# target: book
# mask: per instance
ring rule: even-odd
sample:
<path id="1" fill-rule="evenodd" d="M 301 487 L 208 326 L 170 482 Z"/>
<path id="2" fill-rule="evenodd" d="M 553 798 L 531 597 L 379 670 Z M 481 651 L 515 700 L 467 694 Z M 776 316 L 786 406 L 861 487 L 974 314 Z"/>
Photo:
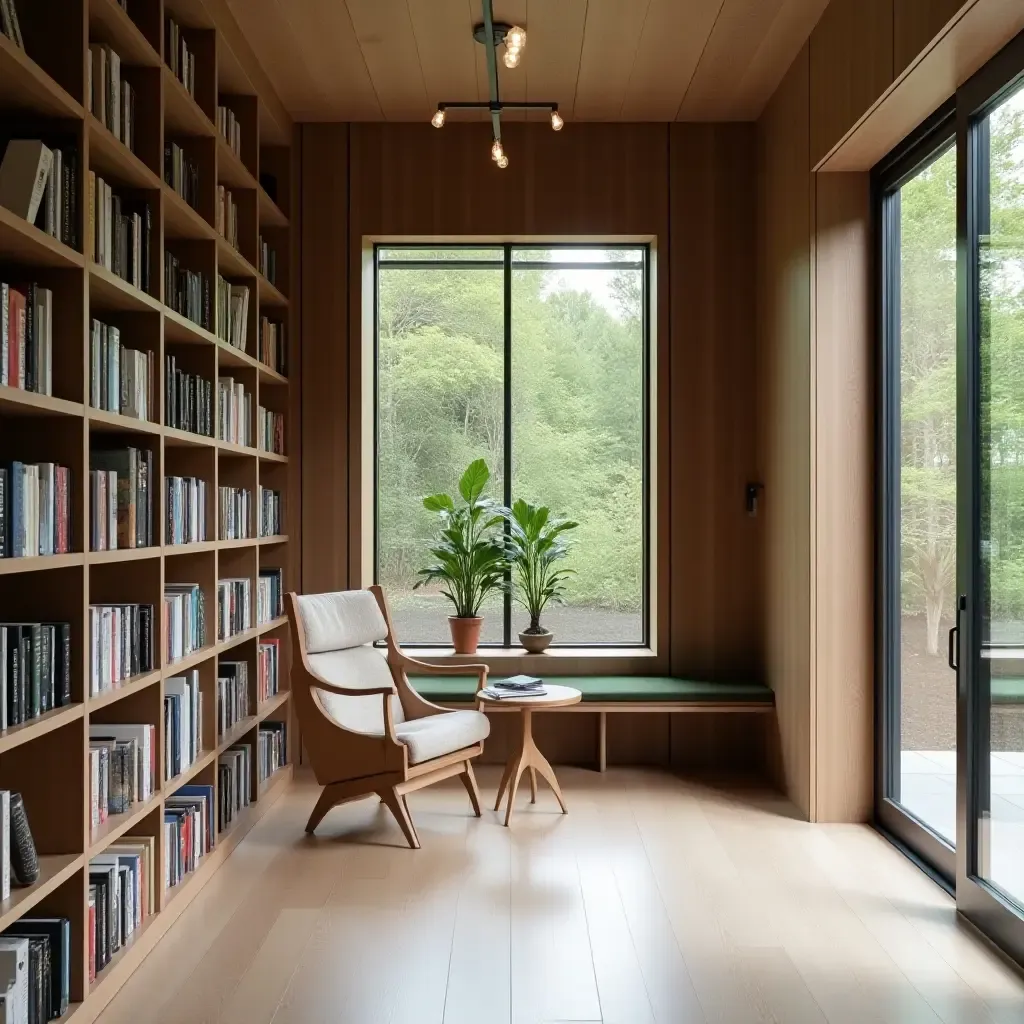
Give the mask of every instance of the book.
<path id="1" fill-rule="evenodd" d="M 213 419 L 212 408 L 213 386 L 211 381 L 198 375 L 178 369 L 175 355 L 167 355 L 165 378 L 165 426 L 207 436 L 213 435 Z"/>
<path id="2" fill-rule="evenodd" d="M 10 897 L 11 888 L 10 846 L 11 842 L 10 813 L 10 791 L 4 790 L 0 792 L 0 899 L 5 900 Z"/>
<path id="3" fill-rule="evenodd" d="M 260 450 L 284 455 L 284 415 L 259 405 L 257 421 L 258 446 Z"/>
<path id="4" fill-rule="evenodd" d="M 0 28 L 4 34 L 13 41 L 18 48 L 24 51 L 25 47 L 17 14 L 17 0 L 0 0 Z"/>
<path id="5" fill-rule="evenodd" d="M 90 659 L 90 693 L 94 695 L 109 690 L 125 680 L 152 671 L 155 664 L 152 649 L 153 605 L 127 603 L 114 605 L 90 605 L 89 611 Z"/>
<path id="6" fill-rule="evenodd" d="M 93 530 L 92 550 L 121 549 L 153 546 L 154 538 L 152 519 L 152 496 L 148 482 L 153 478 L 153 453 L 151 449 L 128 448 L 112 450 L 94 449 L 90 454 L 91 501 Z M 99 546 L 104 542 L 104 537 L 97 534 L 96 527 L 102 524 L 104 511 L 108 514 L 111 501 L 116 504 L 117 528 L 115 536 L 106 536 L 106 547 Z M 111 488 L 116 479 L 116 489 L 112 492 Z"/>
<path id="7" fill-rule="evenodd" d="M 242 383 L 225 376 L 218 379 L 218 436 L 220 440 L 249 447 L 253 447 L 252 412 L 252 395 L 246 391 Z"/>
<path id="8" fill-rule="evenodd" d="M 227 578 L 217 582 L 218 610 L 218 639 L 224 640 L 250 629 L 252 625 L 252 613 L 251 604 L 252 582 L 249 578 Z"/>
<path id="9" fill-rule="evenodd" d="M 206 522 L 207 499 L 206 494 L 207 487 L 206 482 L 200 478 L 168 476 L 165 481 L 166 543 L 175 545 L 207 541 Z"/>
<path id="10" fill-rule="evenodd" d="M 267 315 L 260 315 L 257 336 L 257 355 L 260 361 L 269 366 L 282 375 L 287 375 L 287 352 L 285 323 L 269 319 Z"/>
<path id="11" fill-rule="evenodd" d="M 175 254 L 168 250 L 165 252 L 164 269 L 164 302 L 175 312 L 207 330 L 211 330 L 210 315 L 210 289 L 209 280 L 204 273 L 184 267 Z"/>
<path id="12" fill-rule="evenodd" d="M 252 505 L 252 492 L 245 488 L 226 486 L 220 486 L 219 493 L 218 520 L 220 524 L 220 539 L 225 540 L 247 539 L 251 537 Z"/>
<path id="13" fill-rule="evenodd" d="M 250 300 L 250 290 L 247 286 L 235 284 L 218 275 L 217 288 L 217 303 L 216 316 L 218 337 L 240 351 L 247 351 L 248 319 Z"/>
<path id="14" fill-rule="evenodd" d="M 98 264 L 139 290 L 147 293 L 151 290 L 150 251 L 152 232 L 152 214 L 148 201 L 135 199 L 124 199 L 90 169 L 88 186 L 91 245 L 90 257 Z"/>
<path id="15" fill-rule="evenodd" d="M 544 687 L 537 689 L 522 690 L 516 689 L 508 689 L 489 685 L 478 692 L 487 698 L 496 700 L 540 696 L 546 695 L 547 691 Z"/>
<path id="16" fill-rule="evenodd" d="M 194 209 L 198 209 L 199 203 L 200 186 L 198 165 L 181 146 L 171 140 L 165 144 L 164 157 L 164 180 L 171 188 Z"/>
<path id="17" fill-rule="evenodd" d="M 35 222 L 53 166 L 53 151 L 38 139 L 12 139 L 7 145 L 0 167 L 0 205 L 30 223 Z"/>
<path id="18" fill-rule="evenodd" d="M 220 660 L 218 664 L 217 693 L 217 736 L 219 740 L 238 723 L 250 715 L 250 692 L 248 674 L 248 663 L 244 661 L 226 661 Z"/>
<path id="19" fill-rule="evenodd" d="M 8 1016 L 12 1020 L 20 1023 L 28 1021 L 30 980 L 29 975 L 29 939 L 25 937 L 0 935 L 0 989 L 6 991 Z"/>
<path id="20" fill-rule="evenodd" d="M 3 517 L 6 523 L 5 557 L 31 557 L 68 553 L 70 540 L 70 470 L 52 463 L 28 464 L 15 461 L 5 465 L 5 496 Z"/>
<path id="21" fill-rule="evenodd" d="M 278 536 L 284 534 L 283 519 L 283 497 L 281 492 L 260 485 L 259 492 L 259 506 L 258 510 L 259 522 L 258 536 L 263 537 Z"/>
<path id="22" fill-rule="evenodd" d="M 279 692 L 280 641 L 276 638 L 267 638 L 260 641 L 257 646 L 257 702 L 261 704 L 275 695 Z"/>
<path id="23" fill-rule="evenodd" d="M 257 624 L 261 625 L 274 620 L 284 614 L 283 601 L 284 594 L 283 577 L 283 570 L 279 568 L 264 568 L 259 570 L 259 576 L 257 580 Z"/>
<path id="24" fill-rule="evenodd" d="M 66 1013 L 70 1000 L 71 952 L 71 921 L 66 917 L 30 917 L 20 919 L 6 931 L 5 935 L 46 940 L 48 944 L 47 966 L 43 979 L 49 1005 L 49 1015 L 41 1019 L 54 1019 Z"/>
<path id="25" fill-rule="evenodd" d="M 282 721 L 267 721 L 260 724 L 258 731 L 257 768 L 259 781 L 263 782 L 286 763 L 287 759 L 286 740 L 286 723 Z"/>
<path id="26" fill-rule="evenodd" d="M 165 659 L 169 662 L 182 659 L 206 646 L 205 596 L 200 586 L 194 583 L 164 584 L 164 631 L 162 639 Z"/>

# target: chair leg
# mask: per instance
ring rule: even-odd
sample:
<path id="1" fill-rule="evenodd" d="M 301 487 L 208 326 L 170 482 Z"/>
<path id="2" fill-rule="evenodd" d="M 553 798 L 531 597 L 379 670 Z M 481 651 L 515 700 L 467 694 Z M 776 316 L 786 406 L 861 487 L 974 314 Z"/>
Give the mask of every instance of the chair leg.
<path id="1" fill-rule="evenodd" d="M 420 849 L 420 842 L 403 796 L 399 796 L 393 788 L 386 788 L 378 791 L 382 801 L 388 806 L 402 830 L 410 847 L 414 849 Z"/>
<path id="2" fill-rule="evenodd" d="M 471 763 L 467 760 L 465 763 L 465 771 L 461 773 L 460 777 L 466 789 L 472 804 L 475 816 L 480 817 L 481 813 L 480 795 Z"/>
<path id="3" fill-rule="evenodd" d="M 335 805 L 336 801 L 334 787 L 329 785 L 323 789 L 313 810 L 307 822 L 305 829 L 306 833 L 313 834 L 316 828 L 326 815 Z"/>
<path id="4" fill-rule="evenodd" d="M 495 803 L 494 810 L 498 811 L 500 807 L 503 795 L 508 785 L 511 778 L 514 765 L 514 762 L 511 761 L 506 764 L 498 789 Z"/>

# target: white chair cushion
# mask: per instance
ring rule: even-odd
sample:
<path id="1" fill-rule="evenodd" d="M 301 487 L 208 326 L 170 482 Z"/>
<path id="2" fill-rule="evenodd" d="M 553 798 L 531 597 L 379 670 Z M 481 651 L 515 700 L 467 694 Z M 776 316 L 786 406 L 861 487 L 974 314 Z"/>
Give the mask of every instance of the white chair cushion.
<path id="1" fill-rule="evenodd" d="M 352 648 L 368 643 L 386 639 L 387 625 L 373 594 L 365 590 L 350 591 L 298 596 L 297 604 L 305 635 L 307 655 Z"/>
<path id="2" fill-rule="evenodd" d="M 368 689 L 380 687 L 394 687 L 393 678 L 383 652 L 369 646 L 359 646 L 353 648 L 309 655 L 308 659 L 311 669 L 326 681 L 347 689 Z M 316 693 L 326 713 L 340 725 L 349 730 L 375 735 L 384 735 L 383 702 L 381 695 L 343 696 L 317 688 Z M 393 721 L 397 724 L 404 721 L 404 714 L 399 697 L 396 692 L 391 698 Z"/>
<path id="3" fill-rule="evenodd" d="M 483 741 L 490 733 L 490 723 L 485 713 L 473 710 L 458 710 L 429 716 L 396 724 L 396 735 L 399 741 L 407 745 L 410 764 L 418 764 Z"/>

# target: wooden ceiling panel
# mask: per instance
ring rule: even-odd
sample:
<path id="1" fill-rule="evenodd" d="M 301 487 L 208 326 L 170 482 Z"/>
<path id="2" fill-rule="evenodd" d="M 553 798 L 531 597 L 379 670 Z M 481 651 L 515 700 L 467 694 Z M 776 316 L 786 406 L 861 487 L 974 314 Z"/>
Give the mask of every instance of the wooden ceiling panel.
<path id="1" fill-rule="evenodd" d="M 394 121 L 415 121 L 429 119 L 434 109 L 428 96 L 421 65 L 408 0 L 345 0 L 353 28 L 385 120 Z"/>
<path id="2" fill-rule="evenodd" d="M 568 120 L 638 121 L 752 119 L 758 115 L 827 5 L 827 0 L 494 0 L 494 20 L 523 25 L 529 37 L 519 68 L 505 69 L 499 52 L 499 88 L 503 101 L 556 101 Z M 481 0 L 226 0 L 287 110 L 297 120 L 366 120 L 425 121 L 441 100 L 488 99 L 488 86 L 484 48 L 472 40 L 472 25 L 482 20 Z"/>
<path id="3" fill-rule="evenodd" d="M 577 119 L 619 121 L 626 91 L 633 68 L 650 0 L 591 0 L 588 4 L 573 115 Z"/>
<path id="4" fill-rule="evenodd" d="M 725 0 L 707 42 L 695 72 L 676 115 L 678 120 L 686 121 L 735 119 L 736 88 L 786 0 Z"/>
<path id="5" fill-rule="evenodd" d="M 621 119 L 631 121 L 671 121 L 675 118 L 724 0 L 651 0 L 647 13 L 621 111 Z"/>

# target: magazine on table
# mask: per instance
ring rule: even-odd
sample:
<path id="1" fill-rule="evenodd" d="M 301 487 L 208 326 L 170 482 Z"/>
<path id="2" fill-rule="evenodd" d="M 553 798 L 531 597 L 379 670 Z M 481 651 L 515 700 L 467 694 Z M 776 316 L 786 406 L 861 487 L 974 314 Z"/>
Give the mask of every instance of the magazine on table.
<path id="1" fill-rule="evenodd" d="M 496 700 L 527 696 L 541 696 L 547 693 L 542 679 L 525 675 L 516 675 L 506 679 L 496 680 L 479 692 L 486 697 Z"/>

